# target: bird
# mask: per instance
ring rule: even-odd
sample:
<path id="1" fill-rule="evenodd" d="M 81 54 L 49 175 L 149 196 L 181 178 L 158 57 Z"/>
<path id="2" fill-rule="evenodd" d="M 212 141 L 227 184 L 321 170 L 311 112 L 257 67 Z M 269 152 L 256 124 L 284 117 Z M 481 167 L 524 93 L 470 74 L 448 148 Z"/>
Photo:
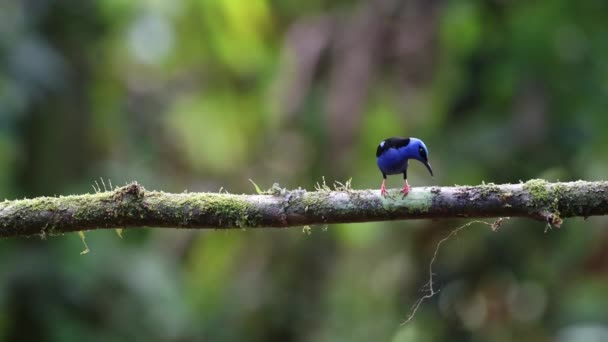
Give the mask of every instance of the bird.
<path id="1" fill-rule="evenodd" d="M 378 167 L 382 173 L 383 179 L 380 191 L 382 196 L 386 196 L 387 194 L 385 183 L 388 175 L 403 174 L 404 180 L 404 186 L 401 191 L 405 197 L 409 192 L 410 188 L 407 178 L 407 171 L 409 164 L 409 159 L 414 159 L 423 163 L 433 177 L 433 171 L 428 160 L 428 149 L 422 140 L 412 137 L 407 138 L 397 137 L 391 137 L 380 142 L 377 148 L 376 155 Z"/>

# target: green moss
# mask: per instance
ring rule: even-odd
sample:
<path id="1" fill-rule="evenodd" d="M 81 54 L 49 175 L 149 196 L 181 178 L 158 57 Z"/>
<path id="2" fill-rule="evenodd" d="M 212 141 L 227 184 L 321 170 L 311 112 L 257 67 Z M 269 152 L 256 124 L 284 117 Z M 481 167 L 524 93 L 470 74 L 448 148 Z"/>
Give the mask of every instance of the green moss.
<path id="1" fill-rule="evenodd" d="M 305 212 L 310 212 L 314 213 L 323 210 L 328 199 L 328 194 L 324 192 L 313 192 L 315 193 L 310 193 L 306 196 L 302 196 L 301 201 L 303 207 Z"/>
<path id="2" fill-rule="evenodd" d="M 215 216 L 218 222 L 221 227 L 251 227 L 260 226 L 260 222 L 261 216 L 256 208 L 255 208 L 242 198 L 235 196 L 228 196 L 224 194 L 206 193 L 197 193 L 184 195 L 175 201 L 175 206 L 169 211 L 174 213 L 179 221 L 185 226 L 190 222 L 197 212 L 203 215 L 209 214 Z"/>
<path id="3" fill-rule="evenodd" d="M 486 184 L 485 182 L 481 185 L 477 187 L 480 197 L 483 199 L 487 198 L 493 195 L 499 196 L 501 195 L 501 191 L 499 187 L 496 184 L 492 183 L 488 183 Z"/>
<path id="4" fill-rule="evenodd" d="M 96 219 L 99 215 L 100 208 L 106 208 L 106 214 L 116 217 L 117 213 L 114 207 L 107 206 L 104 204 L 112 200 L 110 195 L 101 193 L 88 196 L 76 197 L 65 200 L 66 207 L 75 208 L 73 215 L 76 219 L 87 221 Z"/>
<path id="5" fill-rule="evenodd" d="M 531 198 L 531 204 L 536 207 L 550 207 L 555 197 L 554 192 L 550 188 L 550 183 L 544 180 L 540 179 L 533 179 L 528 181 L 523 185 L 523 189 L 528 192 Z"/>
<path id="6" fill-rule="evenodd" d="M 302 233 L 303 233 L 307 235 L 311 235 L 312 230 L 310 226 L 308 225 L 304 225 L 302 229 Z"/>
<path id="7" fill-rule="evenodd" d="M 589 196 L 585 196 L 590 199 L 591 205 L 593 207 L 595 207 L 605 205 L 605 192 L 608 186 L 608 182 L 598 182 L 591 190 L 592 194 Z M 582 182 L 584 181 L 580 181 L 578 182 Z"/>
<path id="8" fill-rule="evenodd" d="M 277 196 L 285 195 L 286 191 L 287 191 L 285 188 L 281 188 L 279 184 L 280 183 L 273 183 L 272 187 L 266 191 L 267 194 L 271 194 Z"/>
<path id="9" fill-rule="evenodd" d="M 386 211 L 407 210 L 409 214 L 424 213 L 428 212 L 432 205 L 435 194 L 429 191 L 418 191 L 414 190 L 409 192 L 407 196 L 404 197 L 400 192 L 396 194 L 390 194 L 386 197 L 382 197 L 382 206 Z"/>
<path id="10" fill-rule="evenodd" d="M 533 206 L 537 210 L 543 210 L 549 213 L 548 214 L 547 218 L 549 225 L 553 225 L 559 227 L 562 223 L 561 213 L 559 209 L 560 200 L 566 191 L 566 187 L 562 185 L 554 185 L 542 179 L 533 179 L 523 184 L 523 189 L 529 193 L 531 202 L 530 206 Z"/>

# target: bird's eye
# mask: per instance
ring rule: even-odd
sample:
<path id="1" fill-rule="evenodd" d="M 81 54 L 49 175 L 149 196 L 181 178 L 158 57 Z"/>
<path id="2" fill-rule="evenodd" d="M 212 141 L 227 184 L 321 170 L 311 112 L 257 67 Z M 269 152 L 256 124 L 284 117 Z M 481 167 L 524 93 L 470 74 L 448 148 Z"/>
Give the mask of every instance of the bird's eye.
<path id="1" fill-rule="evenodd" d="M 427 154 L 425 150 L 421 147 L 420 146 L 419 151 L 420 157 L 424 160 L 428 159 L 427 158 Z"/>

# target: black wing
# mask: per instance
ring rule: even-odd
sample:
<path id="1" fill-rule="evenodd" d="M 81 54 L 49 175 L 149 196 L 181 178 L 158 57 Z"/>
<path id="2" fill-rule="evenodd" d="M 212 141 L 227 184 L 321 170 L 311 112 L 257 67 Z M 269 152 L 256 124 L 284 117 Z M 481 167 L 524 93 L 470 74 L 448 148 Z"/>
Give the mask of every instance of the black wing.
<path id="1" fill-rule="evenodd" d="M 410 138 L 391 137 L 391 138 L 386 139 L 380 143 L 377 149 L 376 153 L 376 157 L 378 157 L 384 153 L 387 150 L 391 148 L 398 148 L 407 146 L 410 142 Z"/>

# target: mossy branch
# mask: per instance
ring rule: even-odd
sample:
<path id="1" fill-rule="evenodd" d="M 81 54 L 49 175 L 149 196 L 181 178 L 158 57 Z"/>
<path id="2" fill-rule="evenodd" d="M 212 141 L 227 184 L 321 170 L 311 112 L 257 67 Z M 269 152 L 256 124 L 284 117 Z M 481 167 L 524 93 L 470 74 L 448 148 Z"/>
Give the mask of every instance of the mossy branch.
<path id="1" fill-rule="evenodd" d="M 39 235 L 43 236 L 90 229 L 111 228 L 165 227 L 198 229 L 205 228 L 249 228 L 301 226 L 306 225 L 432 218 L 527 217 L 559 226 L 563 218 L 577 216 L 608 215 L 608 182 L 587 182 L 551 183 L 541 180 L 532 180 L 525 183 L 518 184 L 413 188 L 404 199 L 396 189 L 389 192 L 390 197 L 382 198 L 377 190 L 353 190 L 347 187 L 334 191 L 324 188 L 310 192 L 303 190 L 285 190 L 276 186 L 265 193 L 254 195 L 240 195 L 221 193 L 182 193 L 176 194 L 145 190 L 140 184 L 133 183 L 115 190 L 90 194 L 56 197 L 44 197 L 0 202 L 0 237 Z"/>

